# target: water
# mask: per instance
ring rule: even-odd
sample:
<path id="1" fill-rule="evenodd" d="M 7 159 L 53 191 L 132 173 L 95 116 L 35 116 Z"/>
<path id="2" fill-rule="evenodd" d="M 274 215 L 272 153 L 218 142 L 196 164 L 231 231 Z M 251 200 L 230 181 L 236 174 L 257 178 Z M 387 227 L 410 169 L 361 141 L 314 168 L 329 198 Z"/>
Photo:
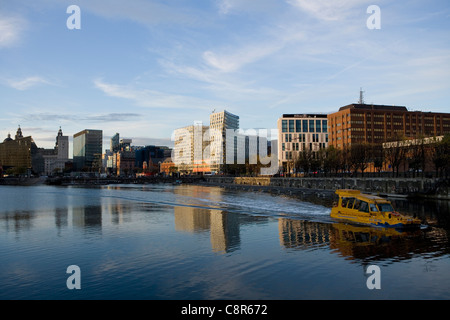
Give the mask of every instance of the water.
<path id="1" fill-rule="evenodd" d="M 357 227 L 337 223 L 330 219 L 327 201 L 322 202 L 256 192 L 245 192 L 214 187 L 187 185 L 114 185 L 91 188 L 40 186 L 26 187 L 0 186 L 0 299 L 165 299 L 169 300 L 264 299 L 284 300 L 303 299 L 450 299 L 449 202 L 428 202 L 396 201 L 395 205 L 404 212 L 421 217 L 430 227 L 413 233 L 384 232 L 380 229 Z M 79 265 L 81 290 L 69 290 L 65 283 L 70 275 L 66 271 L 69 265 Z M 380 268 L 381 289 L 368 289 L 366 268 L 373 264 Z"/>

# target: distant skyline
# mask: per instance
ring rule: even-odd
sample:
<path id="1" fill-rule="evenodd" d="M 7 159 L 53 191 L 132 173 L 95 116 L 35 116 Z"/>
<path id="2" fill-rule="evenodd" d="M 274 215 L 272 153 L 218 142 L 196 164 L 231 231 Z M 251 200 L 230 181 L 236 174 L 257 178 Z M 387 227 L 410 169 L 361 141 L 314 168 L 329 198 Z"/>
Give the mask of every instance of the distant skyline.
<path id="1" fill-rule="evenodd" d="M 14 1 L 0 0 L 0 139 L 4 140 L 9 132 L 13 137 L 19 124 L 25 136 L 31 135 L 39 147 L 52 148 L 60 126 L 72 143 L 73 134 L 86 129 L 102 129 L 104 149 L 109 147 L 109 138 L 118 131 L 121 137 L 133 139 L 133 145 L 170 145 L 172 130 L 201 121 L 208 125 L 211 111 L 227 110 L 239 116 L 241 128 L 276 128 L 277 118 L 286 113 L 330 113 L 345 105 L 358 102 L 361 87 L 366 103 L 406 106 L 410 110 L 450 112 L 450 6 L 448 1 L 283 0 L 213 0 L 209 1 L 151 0 L 62 0 Z M 65 11 L 69 5 L 77 5 L 81 10 L 81 30 L 69 30 L 65 24 L 70 15 Z M 366 22 L 370 15 L 366 12 L 369 5 L 378 5 L 381 11 L 381 30 L 367 29 Z"/>

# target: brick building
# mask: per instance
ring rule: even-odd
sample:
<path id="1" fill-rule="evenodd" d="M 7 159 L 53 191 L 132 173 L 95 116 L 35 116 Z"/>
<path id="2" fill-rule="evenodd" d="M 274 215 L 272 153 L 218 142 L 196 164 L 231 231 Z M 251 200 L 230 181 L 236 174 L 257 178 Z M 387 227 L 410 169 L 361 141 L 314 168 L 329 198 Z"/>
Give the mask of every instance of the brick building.
<path id="1" fill-rule="evenodd" d="M 398 136 L 404 136 L 408 138 L 440 136 L 450 133 L 450 113 L 444 113 L 427 112 L 415 111 L 408 111 L 406 107 L 402 106 L 374 105 L 364 104 L 352 104 L 339 108 L 339 111 L 327 115 L 328 121 L 329 145 L 342 149 L 356 143 L 369 143 L 380 144 L 398 138 Z"/>

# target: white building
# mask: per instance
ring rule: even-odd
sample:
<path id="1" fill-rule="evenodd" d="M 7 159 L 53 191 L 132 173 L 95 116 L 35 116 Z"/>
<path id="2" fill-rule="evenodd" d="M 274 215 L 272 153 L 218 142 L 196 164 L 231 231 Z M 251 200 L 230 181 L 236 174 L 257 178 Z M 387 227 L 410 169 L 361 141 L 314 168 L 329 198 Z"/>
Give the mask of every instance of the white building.
<path id="1" fill-rule="evenodd" d="M 44 173 L 49 176 L 54 174 L 58 172 L 63 172 L 66 164 L 69 160 L 69 137 L 63 135 L 61 127 L 57 135 L 56 139 L 55 148 L 50 150 L 45 150 L 43 155 L 44 161 Z"/>
<path id="2" fill-rule="evenodd" d="M 209 159 L 210 155 L 209 150 L 209 127 L 204 125 L 200 122 L 196 122 L 195 124 L 181 128 L 175 130 L 173 135 L 174 145 L 171 157 L 179 172 L 187 173 L 206 172 L 210 172 L 209 163 Z"/>
<path id="3" fill-rule="evenodd" d="M 218 172 L 223 169 L 223 165 L 227 163 L 227 153 L 235 155 L 237 150 L 237 141 L 231 144 L 226 142 L 226 130 L 231 129 L 235 130 L 239 129 L 239 116 L 235 115 L 224 110 L 220 112 L 213 112 L 210 116 L 210 128 L 209 132 L 210 146 L 210 162 L 211 170 Z"/>

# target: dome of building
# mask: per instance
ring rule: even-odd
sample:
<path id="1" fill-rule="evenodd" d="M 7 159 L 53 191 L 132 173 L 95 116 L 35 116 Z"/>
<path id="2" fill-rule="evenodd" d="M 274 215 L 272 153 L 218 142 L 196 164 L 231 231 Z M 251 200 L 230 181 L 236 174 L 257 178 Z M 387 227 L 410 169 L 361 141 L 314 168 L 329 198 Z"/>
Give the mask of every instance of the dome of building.
<path id="1" fill-rule="evenodd" d="M 14 139 L 12 139 L 10 134 L 8 132 L 8 135 L 6 139 L 5 138 L 3 142 L 11 141 Z"/>

